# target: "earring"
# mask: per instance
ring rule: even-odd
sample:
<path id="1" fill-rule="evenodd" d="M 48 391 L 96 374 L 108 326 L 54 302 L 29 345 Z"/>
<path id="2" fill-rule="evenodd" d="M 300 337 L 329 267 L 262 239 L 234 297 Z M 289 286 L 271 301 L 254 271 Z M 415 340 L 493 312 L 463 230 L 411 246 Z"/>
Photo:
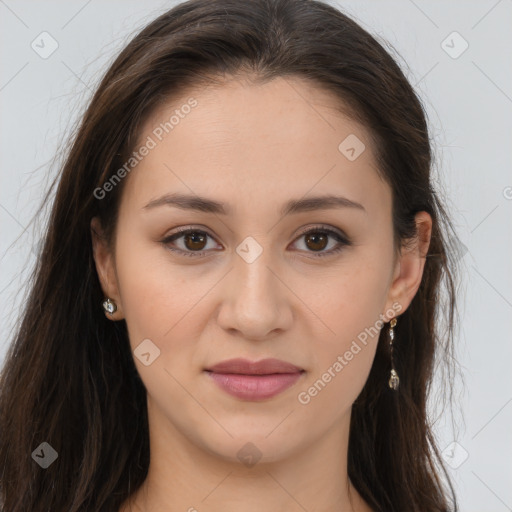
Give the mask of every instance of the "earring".
<path id="1" fill-rule="evenodd" d="M 397 391 L 399 384 L 399 378 L 397 373 L 394 367 L 393 356 L 393 348 L 394 332 L 393 328 L 396 326 L 397 320 L 395 317 L 390 322 L 389 339 L 390 337 L 390 348 L 391 370 L 391 374 L 388 383 L 390 388 Z"/>
<path id="2" fill-rule="evenodd" d="M 117 307 L 114 301 L 113 301 L 109 298 L 107 298 L 102 304 L 105 311 L 111 315 L 117 310 Z"/>

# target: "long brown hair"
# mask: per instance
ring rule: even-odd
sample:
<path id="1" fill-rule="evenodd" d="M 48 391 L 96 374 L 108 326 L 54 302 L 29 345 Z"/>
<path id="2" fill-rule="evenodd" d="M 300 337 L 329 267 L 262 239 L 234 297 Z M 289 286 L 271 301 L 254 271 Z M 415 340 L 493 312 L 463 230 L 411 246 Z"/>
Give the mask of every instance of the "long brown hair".
<path id="1" fill-rule="evenodd" d="M 110 243 L 114 238 L 122 181 L 100 200 L 94 192 L 116 173 L 134 149 L 143 121 L 164 102 L 190 88 L 246 72 L 262 83 L 279 76 L 304 77 L 336 96 L 370 131 L 377 147 L 378 171 L 392 188 L 395 247 L 416 236 L 414 214 L 426 210 L 433 219 L 432 236 L 420 289 L 396 326 L 395 364 L 401 383 L 398 392 L 388 388 L 390 362 L 386 328 L 382 329 L 373 366 L 361 394 L 353 404 L 348 456 L 348 474 L 360 494 L 375 510 L 389 512 L 443 512 L 458 510 L 455 495 L 438 449 L 427 412 L 427 402 L 437 360 L 451 366 L 456 316 L 456 236 L 446 209 L 432 185 L 433 157 L 426 116 L 422 103 L 388 50 L 355 22 L 331 5 L 313 0 L 189 0 L 159 16 L 132 39 L 109 68 L 96 91 L 71 142 L 62 169 L 52 186 L 58 185 L 42 248 L 30 284 L 30 292 L 1 374 L 0 403 L 0 496 L 3 512 L 44 512 L 115 511 L 144 482 L 149 464 L 149 439 L 145 388 L 135 368 L 124 321 L 107 321 L 101 307 L 103 296 L 93 261 L 90 219 L 99 215 Z M 43 470 L 30 456 L 45 441 L 59 454 L 55 462 Z"/>

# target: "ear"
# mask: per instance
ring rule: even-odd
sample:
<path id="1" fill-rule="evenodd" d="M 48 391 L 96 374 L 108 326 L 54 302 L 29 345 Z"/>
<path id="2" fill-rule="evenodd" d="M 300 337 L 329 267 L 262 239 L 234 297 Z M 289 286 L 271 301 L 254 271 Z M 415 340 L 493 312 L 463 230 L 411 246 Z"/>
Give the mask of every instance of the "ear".
<path id="1" fill-rule="evenodd" d="M 411 239 L 407 240 L 407 244 L 402 245 L 401 252 L 397 260 L 392 281 L 388 293 L 386 306 L 389 310 L 395 302 L 401 306 L 400 312 L 403 313 L 409 306 L 417 292 L 421 283 L 426 257 L 430 243 L 432 227 L 432 221 L 431 216 L 426 212 L 420 211 L 415 216 L 417 236 Z"/>
<path id="2" fill-rule="evenodd" d="M 98 276 L 105 298 L 109 298 L 115 302 L 117 309 L 112 315 L 106 311 L 105 314 L 110 320 L 119 320 L 123 318 L 122 307 L 115 268 L 114 256 L 107 243 L 99 218 L 95 217 L 91 221 L 91 231 L 93 255 Z"/>

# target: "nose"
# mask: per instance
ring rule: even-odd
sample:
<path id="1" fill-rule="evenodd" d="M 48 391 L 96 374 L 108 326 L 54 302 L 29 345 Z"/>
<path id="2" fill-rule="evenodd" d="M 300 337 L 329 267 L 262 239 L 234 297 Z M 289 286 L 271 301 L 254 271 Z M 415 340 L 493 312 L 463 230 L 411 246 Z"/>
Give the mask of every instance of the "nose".
<path id="1" fill-rule="evenodd" d="M 222 292 L 222 296 L 217 318 L 218 323 L 223 329 L 244 339 L 257 340 L 265 340 L 279 332 L 289 329 L 293 320 L 292 304 L 290 300 L 291 290 L 284 284 L 285 279 L 278 267 L 268 256 L 271 251 L 264 250 L 256 260 L 249 263 L 235 253 L 233 268 L 224 281 Z"/>

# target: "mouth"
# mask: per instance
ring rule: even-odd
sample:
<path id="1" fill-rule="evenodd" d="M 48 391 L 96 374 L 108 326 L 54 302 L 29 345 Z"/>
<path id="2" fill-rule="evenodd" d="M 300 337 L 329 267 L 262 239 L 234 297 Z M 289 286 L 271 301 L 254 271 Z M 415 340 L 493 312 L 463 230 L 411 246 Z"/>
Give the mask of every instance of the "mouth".
<path id="1" fill-rule="evenodd" d="M 217 364 L 204 370 L 217 386 L 225 392 L 242 400 L 257 401 L 271 398 L 283 392 L 295 384 L 304 374 L 305 370 L 290 363 L 276 359 L 266 359 L 254 362 L 244 359 L 231 359 Z"/>

